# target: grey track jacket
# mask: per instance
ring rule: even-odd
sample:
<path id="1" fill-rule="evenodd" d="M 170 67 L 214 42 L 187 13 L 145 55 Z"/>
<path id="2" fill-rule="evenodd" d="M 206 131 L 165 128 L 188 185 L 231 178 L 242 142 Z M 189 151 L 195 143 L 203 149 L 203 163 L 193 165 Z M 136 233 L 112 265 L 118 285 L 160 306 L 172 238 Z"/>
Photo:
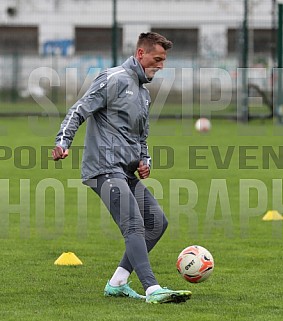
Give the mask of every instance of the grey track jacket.
<path id="1" fill-rule="evenodd" d="M 65 118 L 62 123 L 55 142 L 57 146 L 61 146 L 64 150 L 70 147 L 76 132 L 82 123 L 87 119 L 87 124 L 82 164 L 82 179 L 84 183 L 88 184 L 88 180 L 100 174 L 120 172 L 130 177 L 134 175 L 140 161 L 149 158 L 146 140 L 148 133 L 149 114 L 150 98 L 148 89 L 143 86 L 150 81 L 146 76 L 143 69 L 139 63 L 134 57 L 130 57 L 120 66 L 108 69 L 101 73 L 93 82 L 88 90 L 82 98 L 70 108 Z"/>

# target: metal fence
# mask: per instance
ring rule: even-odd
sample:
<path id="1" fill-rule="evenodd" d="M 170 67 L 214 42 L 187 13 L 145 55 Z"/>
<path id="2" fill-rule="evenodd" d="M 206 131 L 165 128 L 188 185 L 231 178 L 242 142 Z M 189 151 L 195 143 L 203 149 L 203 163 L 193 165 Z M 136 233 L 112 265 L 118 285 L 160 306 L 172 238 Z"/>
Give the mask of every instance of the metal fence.
<path id="1" fill-rule="evenodd" d="M 273 70 L 276 65 L 275 53 L 276 45 L 276 21 L 262 21 L 255 27 L 251 24 L 247 30 L 244 29 L 244 17 L 235 23 L 233 28 L 227 28 L 226 33 L 218 36 L 216 31 L 213 38 L 200 39 L 195 29 L 177 29 L 185 35 L 187 40 L 187 45 L 183 45 L 178 33 L 172 33 L 173 28 L 159 28 L 155 26 L 152 30 L 169 34 L 167 38 L 176 37 L 176 47 L 169 53 L 165 68 L 157 74 L 155 80 L 148 87 L 151 92 L 153 100 L 153 112 L 161 113 L 167 116 L 174 116 L 211 113 L 214 117 L 238 117 L 242 110 L 243 95 L 249 95 L 249 106 L 250 114 L 269 117 L 272 113 L 272 106 L 274 75 Z M 52 43 L 45 53 L 30 53 L 17 50 L 8 51 L 0 50 L 0 113 L 30 111 L 28 105 L 38 101 L 44 96 L 58 106 L 59 111 L 63 112 L 82 95 L 99 71 L 112 66 L 113 60 L 111 50 L 98 51 L 94 50 L 81 52 L 77 51 L 70 54 L 64 54 L 59 50 L 52 50 Z M 126 53 L 118 49 L 118 64 L 127 58 L 133 48 Z M 7 103 L 18 103 L 26 109 L 10 109 Z M 210 20 L 211 29 L 217 28 L 219 22 Z M 242 80 L 245 75 L 249 79 L 244 89 Z M 249 67 L 248 74 L 244 74 L 242 67 Z M 244 65 L 245 54 L 248 58 L 248 65 Z M 244 40 L 246 36 L 248 40 L 248 48 Z M 198 41 L 204 44 L 200 50 Z M 216 50 L 225 46 L 225 50 Z M 124 27 L 119 24 L 119 31 Z M 189 42 L 194 42 L 190 49 Z"/>

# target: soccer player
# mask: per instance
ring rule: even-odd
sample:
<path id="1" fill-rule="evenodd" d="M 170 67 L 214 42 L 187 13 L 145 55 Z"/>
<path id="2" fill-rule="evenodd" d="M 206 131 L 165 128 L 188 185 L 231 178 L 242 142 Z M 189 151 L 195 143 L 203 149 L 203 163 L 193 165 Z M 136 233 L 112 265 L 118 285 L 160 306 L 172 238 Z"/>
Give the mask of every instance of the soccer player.
<path id="1" fill-rule="evenodd" d="M 172 47 L 172 42 L 159 34 L 151 32 L 140 34 L 137 43 L 135 55 L 127 59 L 122 65 L 103 71 L 93 82 L 83 97 L 71 107 L 62 123 L 56 138 L 56 146 L 52 152 L 54 160 L 64 159 L 68 155 L 68 151 L 77 130 L 82 123 L 87 119 L 87 124 L 82 165 L 82 182 L 92 188 L 104 202 L 124 237 L 126 250 L 118 266 L 111 279 L 107 283 L 104 290 L 104 296 L 121 296 L 144 300 L 149 303 L 182 302 L 190 298 L 192 292 L 185 290 L 174 291 L 160 286 L 153 273 L 148 257 L 148 253 L 156 244 L 163 234 L 168 224 L 167 220 L 157 201 L 141 181 L 150 175 L 150 159 L 146 141 L 148 134 L 150 98 L 148 90 L 143 84 L 150 83 L 156 72 L 162 69 L 166 58 L 167 50 Z M 145 291 L 145 296 L 137 293 L 129 286 L 128 279 L 133 270 L 136 273 Z"/>

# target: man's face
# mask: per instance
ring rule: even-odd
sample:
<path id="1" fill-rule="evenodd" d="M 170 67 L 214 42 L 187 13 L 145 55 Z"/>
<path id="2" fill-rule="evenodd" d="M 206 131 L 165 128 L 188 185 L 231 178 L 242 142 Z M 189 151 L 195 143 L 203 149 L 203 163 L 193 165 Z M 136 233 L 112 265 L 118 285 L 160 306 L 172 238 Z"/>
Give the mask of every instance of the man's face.
<path id="1" fill-rule="evenodd" d="M 163 68 L 164 62 L 166 59 L 166 50 L 161 46 L 157 44 L 157 45 L 154 46 L 152 50 L 148 52 L 143 48 L 138 48 L 137 53 L 137 58 L 140 63 L 144 69 L 146 75 L 149 79 L 153 78 L 156 72 Z"/>

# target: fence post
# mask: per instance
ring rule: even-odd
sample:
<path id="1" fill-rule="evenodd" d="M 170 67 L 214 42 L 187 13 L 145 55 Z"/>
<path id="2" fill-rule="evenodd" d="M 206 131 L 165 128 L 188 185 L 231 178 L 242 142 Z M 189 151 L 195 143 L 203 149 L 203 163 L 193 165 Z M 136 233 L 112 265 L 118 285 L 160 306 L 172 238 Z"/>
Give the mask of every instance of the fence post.
<path id="1" fill-rule="evenodd" d="M 248 56 L 249 46 L 248 25 L 248 0 L 244 0 L 244 10 L 243 31 L 243 35 L 242 56 L 242 66 L 243 70 L 242 77 L 242 121 L 244 122 L 248 122 L 249 118 L 248 95 L 248 82 L 247 78 L 248 74 Z"/>
<path id="2" fill-rule="evenodd" d="M 283 104 L 282 85 L 282 77 L 283 57 L 282 58 L 283 51 L 283 47 L 282 49 L 283 44 L 282 40 L 283 28 L 283 1 L 281 2 L 278 1 L 278 23 L 277 44 L 277 63 L 278 71 L 277 76 L 278 74 L 277 87 L 277 92 L 276 115 L 280 123 L 283 123 L 282 102 Z"/>
<path id="3" fill-rule="evenodd" d="M 117 66 L 117 40 L 118 36 L 117 23 L 117 0 L 112 0 L 113 2 L 113 11 L 112 34 L 112 65 L 113 67 Z"/>

